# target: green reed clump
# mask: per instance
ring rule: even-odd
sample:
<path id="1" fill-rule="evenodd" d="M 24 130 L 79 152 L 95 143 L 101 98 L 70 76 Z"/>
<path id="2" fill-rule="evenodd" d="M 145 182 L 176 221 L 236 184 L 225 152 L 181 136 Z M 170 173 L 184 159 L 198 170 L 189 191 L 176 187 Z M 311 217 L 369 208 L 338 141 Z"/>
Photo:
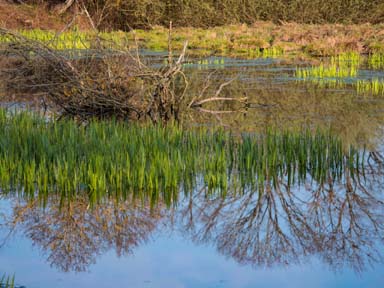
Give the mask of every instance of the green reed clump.
<path id="1" fill-rule="evenodd" d="M 318 66 L 313 66 L 309 68 L 296 68 L 295 77 L 306 80 L 311 79 L 335 78 L 348 78 L 357 76 L 357 67 L 353 65 L 350 66 L 346 65 L 338 65 L 334 63 L 328 66 L 321 64 Z"/>
<path id="2" fill-rule="evenodd" d="M 46 45 L 50 48 L 60 50 L 84 50 L 92 48 L 92 43 L 96 43 L 96 36 L 103 40 L 103 45 L 108 45 L 107 48 L 126 47 L 135 48 L 139 41 L 141 46 L 154 51 L 166 51 L 168 48 L 168 29 L 158 28 L 150 31 L 138 30 L 131 32 L 116 31 L 104 32 L 100 32 L 96 34 L 92 31 L 80 31 L 74 29 L 61 33 L 57 33 L 50 31 L 37 29 L 29 30 L 19 30 L 18 33 L 22 36 L 28 39 L 40 42 Z M 232 47 L 225 37 L 208 38 L 205 34 L 198 30 L 192 30 L 186 37 L 185 32 L 176 31 L 172 41 L 172 48 L 176 50 L 182 49 L 186 40 L 190 40 L 191 44 L 187 47 L 197 55 L 212 54 L 213 51 L 216 55 L 223 55 L 240 56 L 248 58 L 276 58 L 284 55 L 284 49 L 280 47 L 261 48 L 256 45 L 248 48 Z M 0 35 L 0 43 L 8 43 L 12 40 L 3 35 Z M 217 62 L 218 58 L 211 61 Z M 245 37 L 250 38 L 250 36 Z"/>
<path id="3" fill-rule="evenodd" d="M 362 60 L 359 54 L 354 52 L 347 52 L 349 53 L 344 53 L 331 57 L 328 65 L 323 64 L 323 63 L 318 66 L 314 66 L 307 68 L 296 68 L 295 73 L 295 77 L 301 80 L 312 82 L 321 88 L 344 89 L 349 86 L 357 90 L 359 85 L 356 81 L 358 74 L 359 67 L 362 61 Z M 348 82 L 351 80 L 355 81 L 351 83 Z"/>
<path id="4" fill-rule="evenodd" d="M 194 62 L 193 61 L 187 62 L 183 64 L 183 68 L 184 67 L 192 68 L 190 67 L 196 68 L 199 70 L 205 69 L 209 68 L 213 66 L 216 68 L 214 69 L 224 69 L 225 67 L 225 63 L 226 59 L 222 57 L 218 58 L 219 57 L 211 57 L 213 58 L 201 59 Z M 164 65 L 166 65 L 168 60 L 166 59 L 164 59 Z"/>
<path id="5" fill-rule="evenodd" d="M 275 58 L 280 57 L 284 55 L 284 49 L 283 49 L 279 47 L 269 47 L 271 48 L 259 49 L 261 48 L 251 49 L 248 50 L 248 55 L 246 55 L 250 58 Z"/>
<path id="6" fill-rule="evenodd" d="M 18 33 L 22 36 L 28 39 L 40 42 L 46 45 L 50 48 L 58 50 L 84 50 L 92 48 L 92 44 L 95 40 L 96 34 L 91 31 L 80 31 L 76 29 L 69 30 L 61 33 L 57 33 L 53 31 L 34 29 L 27 30 L 19 30 Z M 130 38 L 128 33 L 119 31 L 112 32 L 104 32 L 98 33 L 97 37 L 103 38 L 103 44 L 109 43 L 111 49 L 112 48 L 118 46 L 126 46 L 129 41 L 133 39 L 131 34 Z M 0 43 L 7 43 L 12 42 L 10 38 L 0 34 Z"/>
<path id="7" fill-rule="evenodd" d="M 369 54 L 368 60 L 368 64 L 370 68 L 377 69 L 383 69 L 384 67 L 384 54 L 378 53 L 374 53 L 370 55 Z"/>
<path id="8" fill-rule="evenodd" d="M 345 167 L 343 163 L 347 158 L 352 161 L 349 167 L 352 171 L 358 171 L 361 167 L 357 160 L 357 150 L 352 147 L 344 151 L 341 140 L 328 133 L 318 131 L 314 135 L 307 130 L 303 133 L 280 133 L 273 131 L 269 131 L 264 135 L 259 135 L 247 136 L 243 139 L 243 143 L 239 148 L 239 171 L 242 185 L 247 186 L 253 189 L 264 189 L 267 183 L 275 187 L 283 180 L 289 186 L 306 182 L 308 176 L 319 184 L 324 183 L 329 179 L 342 179 Z"/>
<path id="9" fill-rule="evenodd" d="M 357 92 L 360 94 L 366 94 L 368 93 L 374 95 L 384 95 L 384 80 L 374 79 L 372 80 L 361 80 L 357 81 L 356 86 Z"/>
<path id="10" fill-rule="evenodd" d="M 38 198 L 44 206 L 50 194 L 59 195 L 61 203 L 75 199 L 78 193 L 87 193 L 91 204 L 99 202 L 105 197 L 112 197 L 117 200 L 132 199 L 150 200 L 153 205 L 160 199 L 170 206 L 177 201 L 180 192 L 191 193 L 201 184 L 207 187 L 209 192 L 224 195 L 229 189 L 252 190 L 262 192 L 266 185 L 276 185 L 281 181 L 287 182 L 287 186 L 304 183 L 308 178 L 319 183 L 323 183 L 331 178 L 335 181 L 340 181 L 346 168 L 353 173 L 360 170 L 362 157 L 358 157 L 357 149 L 344 149 L 341 140 L 328 133 L 319 131 L 313 134 L 308 131 L 294 133 L 269 131 L 262 135 L 243 135 L 240 139 L 220 129 L 199 128 L 188 130 L 172 125 L 166 126 L 130 124 L 113 120 L 107 121 L 92 121 L 86 125 L 80 125 L 72 120 L 52 121 L 29 112 L 14 113 L 0 109 L 0 186 L 3 193 L 17 193 L 28 199 Z M 350 164 L 346 165 L 346 158 Z"/>
<path id="11" fill-rule="evenodd" d="M 0 279 L 0 288 L 14 288 L 15 286 L 15 277 L 10 277 L 4 274 Z"/>
<path id="12" fill-rule="evenodd" d="M 57 34 L 51 31 L 47 31 L 38 29 L 32 30 L 22 30 L 18 32 L 26 38 L 44 43 L 51 48 L 59 50 L 80 49 L 89 49 L 91 46 L 91 37 L 90 33 L 82 32 L 75 30 L 64 32 L 57 35 Z"/>
<path id="13" fill-rule="evenodd" d="M 332 56 L 331 59 L 331 64 L 334 65 L 342 66 L 353 67 L 357 68 L 360 64 L 362 59 L 359 53 L 355 52 L 344 52 L 346 53 L 341 53 L 335 56 Z"/>
<path id="14" fill-rule="evenodd" d="M 80 126 L 73 121 L 48 122 L 43 118 L 26 112 L 10 116 L 3 111 L 0 117 L 1 132 L 0 151 L 1 184 L 3 191 L 17 191 L 26 197 L 38 196 L 44 202 L 49 193 L 58 193 L 63 200 L 72 199 L 81 191 L 88 191 L 91 202 L 97 202 L 105 196 L 112 196 L 118 199 L 126 199 L 132 196 L 155 201 L 160 198 L 170 205 L 176 199 L 181 186 L 188 190 L 192 189 L 197 173 L 205 173 L 218 172 L 218 166 L 210 166 L 211 162 L 222 166 L 223 151 L 227 149 L 220 149 L 228 136 L 221 133 L 208 133 L 204 130 L 192 132 L 185 131 L 175 126 L 166 127 L 130 125 L 126 123 L 114 121 L 93 121 L 86 126 Z M 209 161 L 204 155 L 210 155 Z M 214 188 L 222 188 L 219 184 Z"/>

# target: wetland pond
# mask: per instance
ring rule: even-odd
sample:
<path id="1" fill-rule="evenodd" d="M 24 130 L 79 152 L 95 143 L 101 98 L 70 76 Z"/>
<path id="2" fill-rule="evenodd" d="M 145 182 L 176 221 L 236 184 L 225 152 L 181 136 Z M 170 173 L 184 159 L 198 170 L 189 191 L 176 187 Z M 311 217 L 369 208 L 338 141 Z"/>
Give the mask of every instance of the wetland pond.
<path id="1" fill-rule="evenodd" d="M 16 287 L 38 288 L 59 287 L 299 287 L 384 287 L 384 64 L 383 60 L 347 55 L 323 60 L 325 64 L 310 65 L 289 59 L 263 58 L 248 60 L 215 57 L 185 62 L 185 72 L 190 78 L 191 94 L 197 95 L 208 79 L 215 85 L 236 77 L 235 81 L 223 89 L 224 97 L 247 95 L 248 102 L 245 108 L 229 102 L 207 106 L 187 113 L 182 118 L 188 129 L 176 127 L 144 127 L 114 122 L 91 123 L 86 129 L 66 120 L 55 123 L 4 102 L 0 114 L 0 273 L 15 275 Z M 164 54 L 147 52 L 146 57 L 156 65 L 162 62 Z"/>

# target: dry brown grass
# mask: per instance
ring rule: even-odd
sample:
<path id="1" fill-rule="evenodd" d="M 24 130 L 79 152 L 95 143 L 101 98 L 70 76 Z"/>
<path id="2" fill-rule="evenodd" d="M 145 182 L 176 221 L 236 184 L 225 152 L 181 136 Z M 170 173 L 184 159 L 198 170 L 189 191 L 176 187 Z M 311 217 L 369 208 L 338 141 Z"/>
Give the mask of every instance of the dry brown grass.
<path id="1" fill-rule="evenodd" d="M 0 0 L 0 27 L 8 29 L 32 29 L 37 28 L 45 30 L 55 30 L 59 31 L 65 27 L 67 23 L 74 17 L 70 14 L 59 16 L 48 9 L 47 5 L 42 4 L 36 5 L 20 5 L 12 4 L 11 1 Z M 79 15 L 76 20 L 76 24 L 83 29 L 89 29 L 90 27 L 88 20 L 83 15 Z"/>

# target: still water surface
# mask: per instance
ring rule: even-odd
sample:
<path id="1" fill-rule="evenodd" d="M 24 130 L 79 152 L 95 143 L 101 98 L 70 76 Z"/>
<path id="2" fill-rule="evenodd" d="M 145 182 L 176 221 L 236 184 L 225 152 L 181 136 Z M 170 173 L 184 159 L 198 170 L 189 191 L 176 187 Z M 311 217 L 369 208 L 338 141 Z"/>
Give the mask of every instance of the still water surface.
<path id="1" fill-rule="evenodd" d="M 336 187 L 319 187 L 311 183 L 286 191 L 272 190 L 262 196 L 255 194 L 216 196 L 205 196 L 203 186 L 192 195 L 179 200 L 176 206 L 169 208 L 161 204 L 151 210 L 147 205 L 127 203 L 116 204 L 108 200 L 102 206 L 90 209 L 85 201 L 77 201 L 65 212 L 59 211 L 57 199 L 52 199 L 44 210 L 38 204 L 9 196 L 0 201 L 2 214 L 0 237 L 4 242 L 0 250 L 0 271 L 16 275 L 16 284 L 31 287 L 220 287 L 384 287 L 384 267 L 382 256 L 384 252 L 384 190 L 383 167 L 376 163 L 374 171 L 363 184 L 350 192 L 343 183 Z M 360 96 L 350 87 L 323 87 L 298 81 L 293 77 L 296 64 L 276 59 L 242 60 L 210 58 L 205 61 L 190 62 L 186 67 L 193 78 L 192 93 L 196 93 L 213 69 L 219 70 L 212 77 L 214 84 L 237 75 L 238 80 L 223 93 L 236 96 L 246 94 L 250 100 L 247 109 L 235 114 L 218 114 L 211 111 L 234 111 L 239 108 L 234 103 L 205 108 L 211 112 L 195 112 L 185 116 L 190 123 L 205 125 L 223 125 L 243 133 L 265 132 L 265 127 L 292 129 L 300 127 L 316 127 L 332 129 L 345 143 L 369 147 L 371 151 L 383 152 L 384 96 Z M 356 78 L 363 79 L 384 77 L 383 72 L 363 67 Z"/>

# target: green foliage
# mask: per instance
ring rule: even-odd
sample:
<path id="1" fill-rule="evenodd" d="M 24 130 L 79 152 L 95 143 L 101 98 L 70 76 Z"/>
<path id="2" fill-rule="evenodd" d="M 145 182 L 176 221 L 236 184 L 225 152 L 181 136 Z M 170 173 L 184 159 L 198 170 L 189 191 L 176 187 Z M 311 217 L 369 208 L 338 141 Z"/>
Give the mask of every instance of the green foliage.
<path id="1" fill-rule="evenodd" d="M 368 61 L 369 67 L 375 69 L 384 69 L 384 54 L 380 53 L 374 53 L 370 55 L 369 54 Z"/>
<path id="2" fill-rule="evenodd" d="M 348 67 L 335 65 L 325 66 L 322 64 L 318 65 L 320 66 L 315 66 L 308 68 L 298 68 L 296 71 L 296 77 L 304 79 L 309 78 L 341 78 L 354 77 L 358 74 L 357 73 L 356 67 Z"/>
<path id="3" fill-rule="evenodd" d="M 378 96 L 384 96 L 384 80 L 376 78 L 369 80 L 359 80 L 357 77 L 360 64 L 362 64 L 362 59 L 359 54 L 350 52 L 352 53 L 346 53 L 331 57 L 329 66 L 322 63 L 320 65 L 307 68 L 296 68 L 295 77 L 301 80 L 310 81 L 321 87 L 330 88 L 337 88 L 344 89 L 347 85 L 345 79 L 354 81 L 350 81 L 349 85 L 353 87 L 358 94 L 368 94 Z M 373 69 L 380 69 L 383 67 L 384 59 L 383 54 L 376 53 L 369 55 L 367 62 L 368 66 Z"/>
<path id="4" fill-rule="evenodd" d="M 356 86 L 358 93 L 362 94 L 366 94 L 368 93 L 374 95 L 384 95 L 384 82 L 379 80 L 380 79 L 374 79 L 370 81 L 364 80 L 358 80 Z"/>
<path id="5" fill-rule="evenodd" d="M 0 279 L 0 288 L 14 288 L 15 286 L 15 281 L 14 283 L 15 278 L 14 276 L 12 277 L 7 276 L 4 274 Z"/>
<path id="6" fill-rule="evenodd" d="M 150 200 L 152 206 L 160 200 L 169 205 L 176 203 L 180 191 L 191 194 L 199 183 L 205 185 L 210 193 L 225 194 L 230 188 L 241 193 L 248 190 L 261 192 L 269 185 L 285 179 L 288 186 L 302 183 L 309 179 L 320 184 L 330 180 L 337 181 L 341 180 L 345 171 L 354 174 L 362 168 L 362 158 L 359 151 L 352 147 L 346 149 L 338 138 L 325 131 L 311 133 L 307 130 L 295 133 L 281 132 L 269 130 L 261 135 L 246 134 L 238 138 L 223 130 L 202 128 L 187 130 L 171 125 L 164 127 L 160 126 L 131 124 L 115 121 L 92 121 L 86 127 L 71 120 L 51 121 L 30 112 L 12 113 L 3 109 L 0 112 L 0 186 L 3 193 L 16 193 L 28 199 L 39 199 L 43 206 L 50 195 L 57 195 L 62 203 L 75 199 L 79 193 L 86 193 L 91 204 L 99 202 L 106 197 L 111 197 L 117 200 L 126 199 Z"/>
<path id="7" fill-rule="evenodd" d="M 308 67 L 302 68 L 297 68 L 295 72 L 295 76 L 302 79 L 321 80 L 325 78 L 334 78 L 339 79 L 356 77 L 361 59 L 360 55 L 355 52 L 351 52 L 347 53 L 342 53 L 338 55 L 331 57 L 329 65 L 322 63 L 317 66 Z"/>

